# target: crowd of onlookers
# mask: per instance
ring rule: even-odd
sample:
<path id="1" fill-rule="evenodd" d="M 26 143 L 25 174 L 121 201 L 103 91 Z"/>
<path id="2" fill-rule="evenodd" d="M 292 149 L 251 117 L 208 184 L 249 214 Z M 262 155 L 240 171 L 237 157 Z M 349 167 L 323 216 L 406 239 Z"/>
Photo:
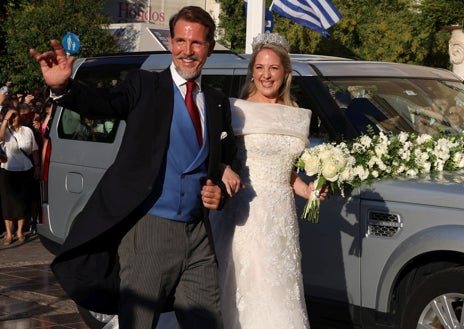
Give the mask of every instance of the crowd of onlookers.
<path id="1" fill-rule="evenodd" d="M 48 138 L 48 125 L 52 112 L 53 103 L 49 96 L 48 90 L 40 88 L 28 90 L 19 90 L 10 82 L 6 82 L 0 91 L 0 217 L 0 234 L 3 239 L 3 245 L 8 245 L 17 240 L 21 242 L 25 241 L 28 232 L 34 234 L 40 211 L 40 178 L 46 157 Z"/>

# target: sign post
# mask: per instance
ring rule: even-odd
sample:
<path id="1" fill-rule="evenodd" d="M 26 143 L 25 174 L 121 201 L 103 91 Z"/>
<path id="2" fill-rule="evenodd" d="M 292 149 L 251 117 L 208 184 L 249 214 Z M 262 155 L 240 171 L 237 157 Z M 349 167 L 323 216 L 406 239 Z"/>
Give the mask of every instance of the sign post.
<path id="1" fill-rule="evenodd" d="M 251 45 L 253 38 L 260 33 L 264 33 L 265 19 L 265 0 L 251 0 L 247 2 L 247 9 L 246 18 L 247 16 L 246 25 L 246 43 L 245 54 L 251 54 L 252 50 Z"/>

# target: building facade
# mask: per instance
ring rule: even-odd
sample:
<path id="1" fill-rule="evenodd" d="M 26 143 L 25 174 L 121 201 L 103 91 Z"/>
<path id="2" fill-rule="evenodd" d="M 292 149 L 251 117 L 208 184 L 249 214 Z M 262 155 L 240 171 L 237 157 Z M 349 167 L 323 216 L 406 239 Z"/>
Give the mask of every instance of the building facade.
<path id="1" fill-rule="evenodd" d="M 118 40 L 124 53 L 125 52 L 163 50 L 168 50 L 167 39 L 169 32 L 169 18 L 182 7 L 188 5 L 195 5 L 203 8 L 211 14 L 217 25 L 220 7 L 219 3 L 214 0 L 191 0 L 187 1 L 177 0 L 107 0 L 104 9 L 104 13 L 112 18 L 112 23 L 109 28 L 114 38 Z M 218 45 L 216 48 L 225 49 Z"/>

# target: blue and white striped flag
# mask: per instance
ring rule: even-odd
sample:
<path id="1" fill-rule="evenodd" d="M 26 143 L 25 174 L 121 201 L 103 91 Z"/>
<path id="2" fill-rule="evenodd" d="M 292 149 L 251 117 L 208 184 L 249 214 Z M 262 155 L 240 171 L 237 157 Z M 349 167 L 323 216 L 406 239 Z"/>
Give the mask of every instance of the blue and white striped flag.
<path id="1" fill-rule="evenodd" d="M 342 15 L 329 0 L 274 0 L 270 8 L 273 11 L 284 17 L 288 18 L 293 21 L 299 24 L 314 30 L 322 34 L 325 38 L 329 38 L 328 28 L 332 26 L 341 19 Z"/>

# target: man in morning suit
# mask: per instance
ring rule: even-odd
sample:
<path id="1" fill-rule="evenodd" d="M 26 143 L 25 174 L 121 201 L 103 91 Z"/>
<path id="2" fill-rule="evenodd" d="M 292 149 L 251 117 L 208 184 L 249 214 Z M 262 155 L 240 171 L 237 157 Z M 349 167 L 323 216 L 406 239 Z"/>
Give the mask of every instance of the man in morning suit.
<path id="1" fill-rule="evenodd" d="M 71 79 L 73 57 L 67 57 L 62 46 L 55 40 L 51 40 L 52 50 L 41 54 L 31 48 L 30 53 L 38 60 L 45 81 L 50 88 L 56 103 L 83 114 L 116 116 L 126 121 L 125 134 L 115 161 L 106 172 L 85 207 L 75 220 L 62 249 L 52 263 L 52 269 L 66 292 L 77 304 L 95 312 L 119 315 L 119 326 L 123 329 L 155 328 L 161 311 L 173 309 L 182 328 L 222 328 L 217 278 L 217 264 L 211 237 L 208 215 L 209 209 L 220 209 L 227 194 L 221 181 L 224 165 L 234 165 L 236 149 L 231 125 L 229 101 L 225 95 L 201 84 L 201 69 L 214 48 L 215 25 L 210 15 L 199 7 L 187 6 L 171 17 L 169 42 L 172 58 L 171 66 L 160 73 L 135 70 L 129 74 L 123 83 L 107 93 L 101 94 Z M 188 109 L 198 107 L 199 119 L 196 131 Z M 187 93 L 192 93 L 195 105 L 186 104 Z M 187 83 L 194 89 L 187 92 Z"/>

